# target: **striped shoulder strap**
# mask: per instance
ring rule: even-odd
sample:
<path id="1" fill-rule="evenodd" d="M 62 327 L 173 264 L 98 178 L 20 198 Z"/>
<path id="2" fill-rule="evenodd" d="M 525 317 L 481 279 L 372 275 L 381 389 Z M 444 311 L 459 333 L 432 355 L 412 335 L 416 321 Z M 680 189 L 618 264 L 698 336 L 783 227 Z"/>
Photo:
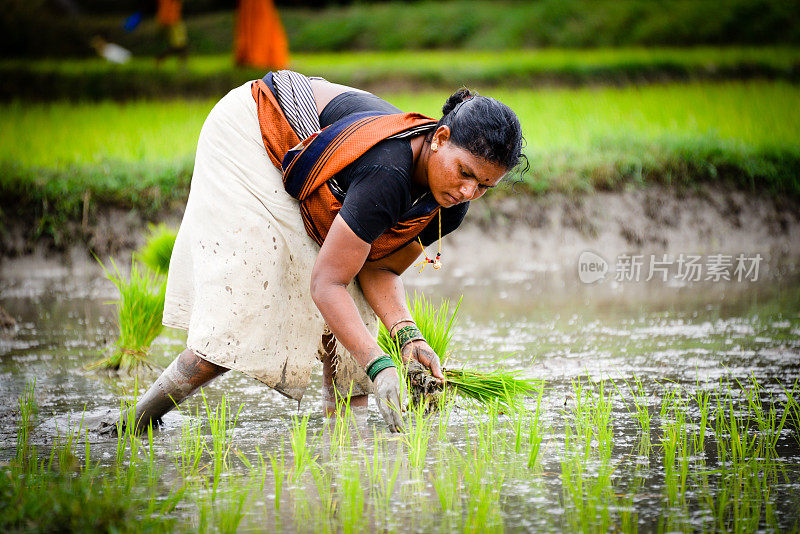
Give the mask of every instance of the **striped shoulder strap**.
<path id="1" fill-rule="evenodd" d="M 388 138 L 408 137 L 422 133 L 435 127 L 436 120 L 417 113 L 379 114 L 372 112 L 364 112 L 347 116 L 306 139 L 287 152 L 282 162 L 284 177 L 284 186 L 289 194 L 301 201 L 317 188 L 363 154 L 377 143 Z"/>

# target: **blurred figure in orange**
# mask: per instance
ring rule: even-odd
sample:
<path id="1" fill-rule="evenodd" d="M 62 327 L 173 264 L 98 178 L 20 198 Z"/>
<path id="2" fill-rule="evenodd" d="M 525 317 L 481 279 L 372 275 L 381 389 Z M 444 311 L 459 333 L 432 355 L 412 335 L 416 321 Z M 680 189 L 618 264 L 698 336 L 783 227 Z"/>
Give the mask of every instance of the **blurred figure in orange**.
<path id="1" fill-rule="evenodd" d="M 287 67 L 289 60 L 288 41 L 273 0 L 240 0 L 236 27 L 235 46 L 235 60 L 237 65 L 256 67 L 266 69 L 282 69 Z"/>
<path id="2" fill-rule="evenodd" d="M 178 56 L 184 65 L 188 54 L 188 40 L 186 28 L 181 16 L 182 4 L 182 0 L 158 0 L 158 5 L 156 15 L 156 20 L 158 24 L 164 31 L 168 45 L 166 49 L 157 56 L 157 64 L 159 64 L 166 58 L 171 55 Z"/>

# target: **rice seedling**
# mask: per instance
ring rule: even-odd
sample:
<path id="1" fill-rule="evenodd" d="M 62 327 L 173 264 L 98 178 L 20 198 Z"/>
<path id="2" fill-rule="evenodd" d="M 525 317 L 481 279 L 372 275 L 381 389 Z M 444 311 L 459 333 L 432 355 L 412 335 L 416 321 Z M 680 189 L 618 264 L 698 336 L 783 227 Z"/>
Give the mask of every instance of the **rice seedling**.
<path id="1" fill-rule="evenodd" d="M 202 420 L 199 416 L 199 414 L 196 410 L 193 415 L 189 414 L 186 418 L 182 430 L 180 444 L 180 449 L 176 456 L 178 463 L 178 470 L 184 480 L 188 479 L 198 473 L 199 465 L 205 446 Z"/>
<path id="2" fill-rule="evenodd" d="M 26 382 L 24 392 L 19 396 L 18 403 L 18 413 L 16 451 L 17 461 L 20 466 L 25 466 L 28 464 L 35 465 L 38 460 L 36 454 L 35 448 L 30 446 L 30 435 L 33 428 L 33 422 L 37 415 L 38 411 L 38 406 L 35 399 L 34 394 L 36 379 L 30 382 Z"/>
<path id="3" fill-rule="evenodd" d="M 326 469 L 318 464 L 314 464 L 310 469 L 320 501 L 321 512 L 319 515 L 320 522 L 318 531 L 330 532 L 332 529 L 332 522 L 331 520 L 335 510 L 335 500 L 332 477 Z"/>
<path id="4" fill-rule="evenodd" d="M 437 496 L 441 511 L 447 517 L 458 512 L 461 504 L 460 493 L 463 466 L 460 461 L 461 459 L 458 454 L 451 453 L 438 455 L 437 461 L 433 476 L 431 481 Z"/>
<path id="5" fill-rule="evenodd" d="M 154 487 L 159 479 L 161 472 L 156 460 L 156 456 L 154 451 L 153 436 L 153 429 L 152 425 L 148 425 L 147 430 L 147 455 L 146 466 L 147 482 L 150 487 Z"/>
<path id="6" fill-rule="evenodd" d="M 337 517 L 341 530 L 345 534 L 349 534 L 362 531 L 366 521 L 365 509 L 366 499 L 361 477 L 361 471 L 357 458 L 348 453 L 344 458 L 340 457 L 339 466 L 340 473 L 339 478 L 339 496 L 337 512 Z"/>
<path id="7" fill-rule="evenodd" d="M 463 474 L 465 497 L 463 507 L 466 512 L 461 527 L 462 532 L 484 532 L 488 531 L 499 532 L 503 530 L 503 521 L 500 508 L 500 493 L 505 477 L 502 469 L 493 469 L 490 460 L 480 457 L 474 457 L 467 461 L 463 462 L 464 467 Z"/>
<path id="8" fill-rule="evenodd" d="M 214 500 L 213 505 L 216 529 L 223 534 L 234 534 L 239 531 L 239 526 L 247 510 L 245 507 L 250 494 L 250 489 L 233 477 L 230 477 L 227 482 L 228 487 L 220 499 Z"/>
<path id="9" fill-rule="evenodd" d="M 437 411 L 438 422 L 437 427 L 437 438 L 440 443 L 447 439 L 447 433 L 453 408 L 455 404 L 455 393 L 452 389 L 444 390 L 439 400 L 439 408 Z"/>
<path id="10" fill-rule="evenodd" d="M 311 465 L 316 462 L 318 456 L 314 454 L 315 444 L 308 445 L 308 427 L 309 413 L 301 418 L 295 414 L 292 418 L 292 425 L 290 441 L 293 453 L 294 463 L 291 478 L 292 482 L 296 482 Z"/>
<path id="11" fill-rule="evenodd" d="M 496 400 L 504 406 L 504 410 L 509 411 L 520 405 L 533 388 L 533 382 L 528 379 L 520 378 L 521 371 L 512 371 L 500 368 L 487 372 L 480 372 L 463 368 L 461 369 L 447 369 L 445 373 L 447 385 L 453 387 L 459 395 L 476 401 L 482 404 L 486 404 Z"/>
<path id="12" fill-rule="evenodd" d="M 680 390 L 676 388 L 671 391 L 666 392 L 662 401 L 661 417 L 663 433 L 661 443 L 664 456 L 663 460 L 668 507 L 672 508 L 677 505 L 685 505 L 685 495 L 689 464 L 688 434 L 688 423 L 686 417 L 686 410 Z M 679 464 L 679 469 L 676 473 L 675 464 Z"/>
<path id="13" fill-rule="evenodd" d="M 784 410 L 788 414 L 788 418 L 793 425 L 793 433 L 796 441 L 800 446 L 800 397 L 798 397 L 798 385 L 800 384 L 800 380 L 796 379 L 791 390 L 782 385 L 784 393 L 787 397 L 787 401 L 784 406 Z"/>
<path id="14" fill-rule="evenodd" d="M 564 430 L 564 444 L 561 462 L 562 497 L 564 507 L 568 510 L 567 517 L 569 528 L 582 531 L 607 531 L 611 524 L 610 508 L 615 502 L 611 480 L 611 475 L 614 468 L 611 463 L 611 454 L 613 442 L 613 431 L 611 425 L 611 415 L 612 403 L 606 392 L 605 382 L 601 381 L 593 388 L 586 385 L 580 380 L 574 380 L 572 384 L 573 404 L 568 422 Z M 592 469 L 593 476 L 589 478 L 584 475 L 588 469 Z"/>
<path id="15" fill-rule="evenodd" d="M 533 417 L 531 416 L 528 431 L 528 439 L 529 451 L 527 461 L 527 468 L 531 470 L 535 468 L 544 434 L 544 429 L 540 426 L 541 406 L 541 402 L 544 390 L 544 383 L 542 380 L 538 389 L 536 407 Z"/>
<path id="16" fill-rule="evenodd" d="M 765 408 L 762 398 L 762 387 L 752 374 L 749 381 L 750 387 L 744 387 L 737 378 L 736 382 L 744 394 L 748 407 L 748 417 L 755 420 L 757 427 L 758 446 L 755 454 L 761 457 L 774 458 L 778 456 L 776 448 L 779 440 L 789 416 L 789 410 L 784 409 L 783 413 L 779 419 L 775 400 L 770 397 L 769 402 L 769 409 Z"/>
<path id="17" fill-rule="evenodd" d="M 705 457 L 705 439 L 708 428 L 710 411 L 709 404 L 711 396 L 710 392 L 703 392 L 698 385 L 697 391 L 694 398 L 700 412 L 700 419 L 698 423 L 698 431 L 692 434 L 693 452 L 695 455 Z"/>
<path id="18" fill-rule="evenodd" d="M 113 273 L 100 262 L 107 278 L 112 281 L 120 293 L 120 299 L 116 301 L 118 325 L 120 332 L 115 349 L 111 355 L 96 362 L 90 368 L 102 367 L 114 369 L 131 370 L 142 364 L 152 365 L 148 358 L 151 345 L 163 328 L 162 322 L 166 285 L 164 280 L 157 275 L 141 269 L 137 262 L 132 262 L 129 280 L 125 279 L 112 259 Z"/>
<path id="19" fill-rule="evenodd" d="M 413 319 L 428 343 L 445 363 L 444 373 L 446 380 L 446 387 L 452 387 L 458 395 L 485 404 L 497 399 L 510 409 L 521 402 L 523 397 L 532 389 L 532 381 L 520 378 L 520 372 L 499 369 L 489 372 L 478 371 L 464 368 L 456 369 L 446 367 L 457 313 L 461 303 L 460 298 L 451 314 L 449 301 L 443 300 L 437 309 L 423 294 L 415 292 L 413 300 L 409 305 Z M 390 336 L 388 331 L 382 323 L 379 327 L 378 343 L 382 350 L 392 356 L 397 366 L 402 367 L 402 357 L 398 346 Z M 411 385 L 416 386 L 418 381 L 414 381 Z"/>
<path id="20" fill-rule="evenodd" d="M 390 505 L 403 462 L 404 457 L 400 446 L 396 450 L 395 461 L 390 465 L 384 465 L 384 459 L 387 455 L 382 436 L 375 431 L 373 457 L 371 462 L 365 457 L 364 464 L 368 470 L 368 477 L 372 494 L 372 499 L 376 512 L 376 519 L 383 518 L 384 529 L 389 530 Z"/>
<path id="21" fill-rule="evenodd" d="M 428 449 L 428 445 L 431 435 L 431 420 L 426 417 L 426 406 L 420 403 L 410 408 L 408 414 L 406 421 L 406 431 L 402 434 L 402 438 L 408 449 L 407 455 L 409 460 L 409 465 L 412 469 L 421 470 L 425 462 Z"/>
<path id="22" fill-rule="evenodd" d="M 760 439 L 754 428 L 755 425 L 749 414 L 740 410 L 735 402 L 729 384 L 724 391 L 720 388 L 716 394 L 716 403 L 715 432 L 717 443 L 718 460 L 724 468 L 731 466 L 735 467 L 748 462 L 759 455 L 762 449 Z"/>
<path id="23" fill-rule="evenodd" d="M 235 414 L 229 414 L 227 399 L 224 395 L 212 411 L 205 393 L 201 388 L 201 396 L 206 413 L 208 426 L 211 433 L 211 447 L 206 447 L 212 458 L 212 500 L 216 497 L 223 471 L 229 467 L 227 459 L 232 447 L 233 433 L 243 406 L 241 404 Z"/>
<path id="24" fill-rule="evenodd" d="M 626 380 L 625 383 L 631 395 L 631 399 L 633 403 L 633 411 L 629 407 L 629 412 L 633 415 L 638 425 L 641 435 L 638 446 L 638 451 L 641 456 L 645 457 L 649 456 L 651 444 L 651 416 L 648 404 L 648 396 L 644 389 L 643 385 L 638 376 L 634 376 L 633 384 Z M 617 387 L 618 394 L 624 398 L 622 391 Z"/>
<path id="25" fill-rule="evenodd" d="M 283 442 L 281 439 L 281 445 L 278 453 L 268 453 L 268 457 L 272 468 L 274 480 L 274 508 L 277 513 L 280 509 L 283 485 L 286 476 L 285 467 L 285 462 L 283 450 Z"/>
<path id="26" fill-rule="evenodd" d="M 335 389 L 336 401 L 336 410 L 335 417 L 330 418 L 326 421 L 324 433 L 327 432 L 329 443 L 329 451 L 332 458 L 335 458 L 341 450 L 350 446 L 352 442 L 351 427 L 355 425 L 354 416 L 350 404 L 352 385 L 346 396 L 340 395 Z"/>
<path id="27" fill-rule="evenodd" d="M 150 268 L 154 272 L 166 276 L 168 272 L 172 252 L 178 231 L 163 224 L 156 225 L 150 224 L 145 244 L 134 253 L 134 259 L 139 261 Z"/>

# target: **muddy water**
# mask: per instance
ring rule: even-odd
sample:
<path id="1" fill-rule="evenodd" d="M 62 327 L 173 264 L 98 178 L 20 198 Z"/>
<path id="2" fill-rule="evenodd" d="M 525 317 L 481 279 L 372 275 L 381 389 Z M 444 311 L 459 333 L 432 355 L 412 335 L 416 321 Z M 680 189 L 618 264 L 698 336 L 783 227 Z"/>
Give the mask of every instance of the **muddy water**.
<path id="1" fill-rule="evenodd" d="M 527 377 L 545 379 L 543 423 L 548 429 L 536 475 L 520 475 L 518 464 L 511 465 L 501 490 L 501 517 L 506 531 L 569 529 L 568 515 L 577 513 L 564 499 L 561 481 L 565 414 L 573 400 L 572 381 L 627 380 L 640 377 L 650 395 L 651 411 L 657 415 L 665 385 L 680 384 L 688 392 L 716 387 L 721 381 L 757 379 L 766 394 L 783 400 L 783 386 L 790 387 L 800 376 L 800 277 L 783 273 L 758 283 L 712 283 L 678 287 L 657 283 L 582 285 L 571 274 L 543 267 L 486 277 L 458 271 L 443 283 L 438 273 L 408 278 L 407 288 L 421 290 L 434 299 L 464 296 L 453 344 L 452 361 L 480 368 L 505 355 L 505 365 L 523 370 Z M 0 463 L 14 456 L 17 399 L 27 382 L 35 380 L 40 423 L 33 435 L 34 442 L 48 445 L 57 431 L 85 416 L 91 419 L 118 408 L 122 392 L 131 389 L 134 379 L 85 370 L 115 338 L 112 285 L 95 276 L 4 281 L 0 287 L 0 304 L 19 321 L 14 335 L 0 338 Z M 218 402 L 224 394 L 234 405 L 243 404 L 235 442 L 244 455 L 252 458 L 255 447 L 275 452 L 286 439 L 293 413 L 312 413 L 311 430 L 317 433 L 324 425 L 319 413 L 321 374 L 317 368 L 306 396 L 300 405 L 235 372 L 223 376 L 205 390 L 210 402 Z M 665 482 L 658 450 L 654 450 L 635 490 L 630 489 L 632 449 L 639 438 L 629 405 L 617 397 L 613 405 L 614 462 L 617 466 L 613 490 L 618 494 L 632 493 L 641 530 L 662 530 L 670 508 L 665 502 Z M 800 518 L 800 453 L 793 432 L 787 430 L 777 444 L 783 472 L 772 484 L 770 499 L 775 503 L 778 527 L 792 529 Z M 433 487 L 423 479 L 421 489 L 400 491 L 393 501 L 394 527 L 426 530 L 432 523 L 418 520 L 420 508 L 439 520 Z M 185 417 L 171 412 L 156 440 L 157 455 L 167 464 L 171 463 Z M 183 347 L 183 334 L 168 330 L 158 340 L 152 359 L 164 367 Z M 470 416 L 466 410 L 456 409 L 448 431 L 448 441 L 456 450 L 466 450 Z M 713 518 L 688 506 L 679 529 L 714 528 Z M 94 458 L 112 459 L 116 442 L 93 436 Z M 433 473 L 441 446 L 430 445 L 425 473 Z M 289 530 L 304 529 L 293 522 L 290 510 L 281 522 Z M 384 428 L 373 405 L 367 423 Z M 261 522 L 249 514 L 242 525 L 256 528 Z M 137 379 L 146 386 L 156 375 L 145 373 Z M 190 411 L 201 406 L 196 397 L 185 404 Z M 410 507 L 409 500 L 424 503 Z"/>

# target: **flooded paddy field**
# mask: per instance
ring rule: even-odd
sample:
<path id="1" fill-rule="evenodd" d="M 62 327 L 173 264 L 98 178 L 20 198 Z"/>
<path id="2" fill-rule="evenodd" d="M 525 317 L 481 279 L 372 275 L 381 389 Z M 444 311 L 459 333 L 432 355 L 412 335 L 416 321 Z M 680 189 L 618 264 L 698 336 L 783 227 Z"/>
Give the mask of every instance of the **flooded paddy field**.
<path id="1" fill-rule="evenodd" d="M 0 462 L 5 495 L 25 501 L 7 473 L 58 471 L 123 498 L 129 519 L 157 530 L 225 532 L 259 530 L 343 532 L 400 531 L 771 531 L 798 530 L 800 519 L 800 282 L 796 273 L 754 283 L 728 282 L 675 286 L 657 283 L 581 285 L 565 273 L 522 272 L 479 278 L 455 271 L 449 281 L 409 277 L 407 288 L 422 290 L 431 300 L 463 298 L 448 365 L 490 369 L 504 364 L 538 383 L 521 411 L 474 406 L 457 399 L 427 418 L 408 411 L 405 434 L 390 435 L 373 404 L 368 412 L 328 421 L 321 414 L 321 372 L 318 368 L 300 406 L 241 374 L 227 373 L 165 418 L 165 426 L 150 437 L 105 437 L 91 430 L 98 420 L 120 412 L 120 400 L 144 391 L 158 371 L 142 372 L 137 378 L 86 370 L 115 339 L 114 287 L 101 277 L 1 282 L 0 303 L 18 322 L 16 333 L 0 339 Z M 153 361 L 164 367 L 183 347 L 183 333 L 166 330 L 154 348 Z M 20 402 L 35 380 L 32 396 Z M 40 466 L 30 467 L 35 450 Z"/>

